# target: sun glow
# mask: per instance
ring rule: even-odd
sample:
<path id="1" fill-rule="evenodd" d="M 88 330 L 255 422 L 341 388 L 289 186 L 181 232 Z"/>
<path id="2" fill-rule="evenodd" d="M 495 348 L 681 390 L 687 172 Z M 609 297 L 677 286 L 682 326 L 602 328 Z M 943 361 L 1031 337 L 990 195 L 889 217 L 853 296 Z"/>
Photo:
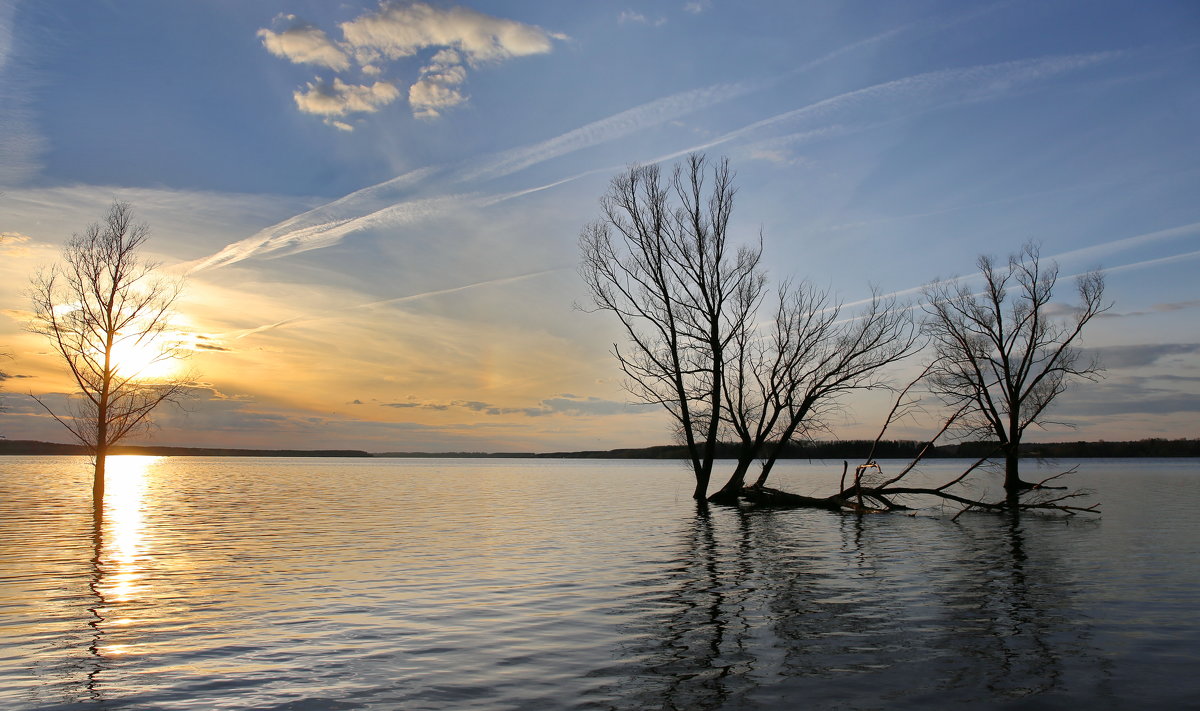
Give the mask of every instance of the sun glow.
<path id="1" fill-rule="evenodd" d="M 173 349 L 163 343 L 161 339 L 143 340 L 139 342 L 131 337 L 119 340 L 113 345 L 112 356 L 116 371 L 119 376 L 140 380 L 168 378 L 177 373 L 180 367 L 179 359 L 172 354 Z"/>

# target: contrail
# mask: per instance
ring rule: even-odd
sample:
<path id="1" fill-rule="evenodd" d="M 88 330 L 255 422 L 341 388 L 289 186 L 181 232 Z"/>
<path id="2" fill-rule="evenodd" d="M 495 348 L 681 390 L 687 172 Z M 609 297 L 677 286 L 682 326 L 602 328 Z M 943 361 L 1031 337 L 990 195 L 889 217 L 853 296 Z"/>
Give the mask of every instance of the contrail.
<path id="1" fill-rule="evenodd" d="M 1200 233 L 1200 221 L 1158 231 L 1110 241 L 1049 256 L 1048 260 L 1055 261 L 1070 258 L 1074 259 L 1118 252 L 1130 248 L 1168 239 Z M 1178 260 L 1192 259 L 1200 255 L 1200 250 L 1175 255 L 1102 268 L 1097 270 L 1104 274 L 1119 272 L 1168 264 Z M 894 291 L 880 296 L 900 298 L 920 293 L 926 287 L 922 285 Z M 982 273 L 976 272 L 968 275 L 952 277 L 936 282 L 940 283 L 952 283 L 981 277 Z M 842 307 L 854 307 L 869 303 L 873 300 L 869 298 L 846 303 Z M 1083 273 L 1071 275 L 1065 278 L 1073 278 Z"/>
<path id="2" fill-rule="evenodd" d="M 223 337 L 229 340 L 239 340 L 256 334 L 302 323 L 308 323 L 335 318 L 344 318 L 346 310 L 366 309 L 393 304 L 414 301 L 426 298 L 467 291 L 483 287 L 509 284 L 568 270 L 574 267 L 556 267 L 554 268 L 507 277 L 481 281 L 449 288 L 424 292 L 359 304 L 341 309 L 305 316 L 297 316 L 256 327 L 232 332 Z"/>
<path id="3" fill-rule="evenodd" d="M 462 292 L 482 287 L 514 283 L 537 277 L 556 273 L 572 269 L 572 267 L 556 267 L 550 269 L 513 276 L 487 280 L 445 289 L 434 290 L 357 305 L 351 308 L 357 309 L 370 308 L 386 305 L 417 300 L 429 297 Z"/>

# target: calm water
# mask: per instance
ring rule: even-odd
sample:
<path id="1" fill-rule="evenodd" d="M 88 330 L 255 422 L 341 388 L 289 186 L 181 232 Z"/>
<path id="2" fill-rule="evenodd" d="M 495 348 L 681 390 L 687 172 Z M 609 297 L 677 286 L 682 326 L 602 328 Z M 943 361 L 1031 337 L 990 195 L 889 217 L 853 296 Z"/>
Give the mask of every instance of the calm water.
<path id="1" fill-rule="evenodd" d="M 91 514 L 88 467 L 82 458 L 0 458 L 0 709 L 647 709 L 914 708 L 955 705 L 989 708 L 1195 708 L 1200 698 L 1200 462 L 1196 460 L 1086 460 L 1072 482 L 1095 489 L 1105 514 L 1097 520 L 1024 517 L 1018 522 L 983 514 L 855 517 L 816 511 L 748 513 L 719 509 L 699 516 L 685 471 L 667 462 L 504 460 L 353 460 L 113 457 L 107 511 L 98 528 Z M 840 465 L 789 464 L 774 483 L 811 494 L 838 476 Z"/>

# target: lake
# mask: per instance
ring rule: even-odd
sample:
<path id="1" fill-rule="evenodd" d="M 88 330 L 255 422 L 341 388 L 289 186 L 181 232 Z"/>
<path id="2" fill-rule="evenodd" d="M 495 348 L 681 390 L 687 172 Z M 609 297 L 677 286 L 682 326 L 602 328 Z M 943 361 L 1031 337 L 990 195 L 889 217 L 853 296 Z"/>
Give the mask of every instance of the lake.
<path id="1" fill-rule="evenodd" d="M 857 517 L 812 510 L 761 512 L 696 508 L 688 472 L 673 461 L 406 459 L 110 458 L 106 512 L 99 526 L 93 521 L 87 460 L 69 457 L 0 457 L 0 707 L 9 709 L 568 709 L 1013 708 L 1195 708 L 1200 696 L 1200 460 L 1081 460 L 1069 483 L 1095 490 L 1102 517 L 1000 516 L 970 513 L 951 523 L 953 510 Z M 806 495 L 830 489 L 841 472 L 840 462 L 784 462 L 772 484 Z M 955 470 L 962 462 L 939 460 L 927 467 L 935 478 Z"/>

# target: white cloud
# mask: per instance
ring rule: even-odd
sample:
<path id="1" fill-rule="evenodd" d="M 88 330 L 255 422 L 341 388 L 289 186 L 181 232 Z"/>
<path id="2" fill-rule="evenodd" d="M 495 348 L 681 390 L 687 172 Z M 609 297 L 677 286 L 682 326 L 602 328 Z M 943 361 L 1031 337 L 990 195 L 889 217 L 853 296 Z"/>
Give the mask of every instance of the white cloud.
<path id="1" fill-rule="evenodd" d="M 631 23 L 649 25 L 657 27 L 663 25 L 667 22 L 666 18 L 662 17 L 652 20 L 643 14 L 630 10 L 624 10 L 618 16 L 618 24 L 625 24 Z"/>
<path id="2" fill-rule="evenodd" d="M 282 15 L 276 19 L 277 24 L 288 24 L 286 28 L 277 33 L 265 28 L 258 31 L 257 36 L 261 38 L 264 46 L 271 54 L 288 59 L 295 63 L 315 64 L 342 71 L 350 69 L 350 59 L 322 30 L 301 20 L 293 15 Z"/>
<path id="3" fill-rule="evenodd" d="M 684 3 L 684 11 L 694 14 L 699 14 L 707 10 L 711 6 L 711 2 L 708 0 L 695 0 Z"/>
<path id="4" fill-rule="evenodd" d="M 346 40 L 353 47 L 375 50 L 392 59 L 411 56 L 426 48 L 452 48 L 461 52 L 471 64 L 551 52 L 553 36 L 538 27 L 507 19 L 494 17 L 463 7 L 441 9 L 422 3 L 410 4 L 384 3 L 378 11 L 340 25 Z"/>
<path id="5" fill-rule="evenodd" d="M 382 81 L 377 81 L 370 85 L 348 84 L 335 77 L 331 84 L 318 81 L 307 83 L 305 90 L 294 91 L 294 98 L 299 109 L 303 112 L 329 117 L 344 116 L 349 113 L 371 113 L 395 100 L 400 94 L 395 85 Z"/>
<path id="6" fill-rule="evenodd" d="M 428 65 L 422 68 L 420 80 L 411 86 L 409 92 L 409 102 L 416 117 L 428 119 L 437 118 L 444 109 L 459 105 L 467 101 L 467 97 L 457 86 L 466 81 L 466 69 L 461 63 L 461 55 L 453 49 L 443 49 L 435 54 Z"/>
<path id="7" fill-rule="evenodd" d="M 459 105 L 466 102 L 467 98 L 460 90 L 427 78 L 423 78 L 409 88 L 409 101 L 415 116 L 419 118 L 429 119 L 439 117 L 443 109 Z"/>
<path id="8" fill-rule="evenodd" d="M 426 119 L 439 117 L 446 109 L 466 103 L 469 97 L 460 89 L 467 79 L 467 68 L 508 59 L 551 52 L 554 39 L 567 39 L 564 35 L 547 32 L 542 28 L 460 7 L 444 9 L 421 3 L 384 2 L 377 10 L 340 24 L 344 40 L 334 43 L 324 31 L 288 14 L 277 18 L 277 23 L 288 25 L 283 31 L 259 30 L 258 35 L 269 52 L 294 62 L 318 65 L 343 73 L 357 67 L 359 75 L 378 78 L 385 72 L 384 61 L 413 57 L 428 50 L 434 54 L 422 67 L 407 93 L 414 116 Z M 294 93 L 300 111 L 325 116 L 328 124 L 347 131 L 351 128 L 348 123 L 331 121 L 328 117 L 372 112 L 403 94 L 391 81 L 378 80 L 373 84 L 357 84 L 337 76 L 331 82 L 319 79 Z"/>

